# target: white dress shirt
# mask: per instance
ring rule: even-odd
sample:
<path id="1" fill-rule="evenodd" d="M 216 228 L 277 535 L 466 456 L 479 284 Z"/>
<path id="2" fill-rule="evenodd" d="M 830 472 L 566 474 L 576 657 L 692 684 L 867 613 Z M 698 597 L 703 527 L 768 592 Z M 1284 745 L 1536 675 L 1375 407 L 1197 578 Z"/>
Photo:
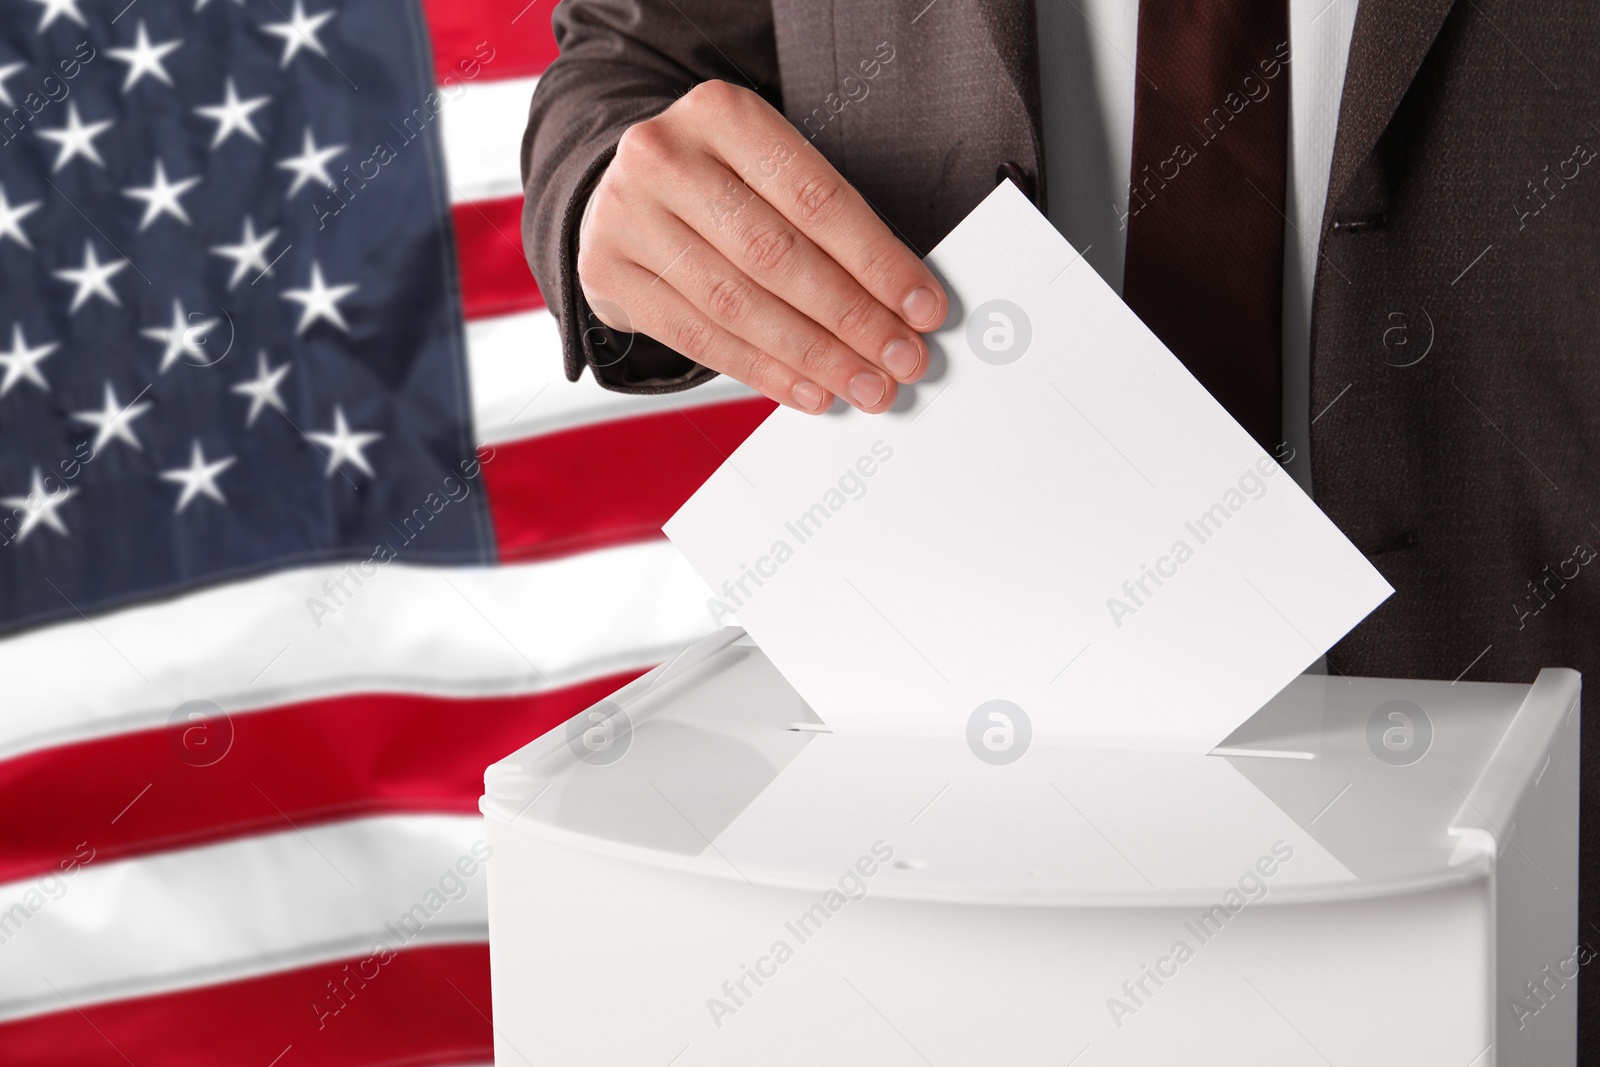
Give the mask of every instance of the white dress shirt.
<path id="1" fill-rule="evenodd" d="M 1115 291 L 1122 289 L 1134 117 L 1138 0 L 1037 0 L 1042 100 L 1050 220 Z M 1283 289 L 1284 435 L 1295 456 L 1285 467 L 1309 493 L 1310 310 L 1317 246 L 1357 0 L 1289 0 L 1290 45 L 1289 84 L 1274 83 L 1272 91 L 1290 91 L 1288 184 Z"/>

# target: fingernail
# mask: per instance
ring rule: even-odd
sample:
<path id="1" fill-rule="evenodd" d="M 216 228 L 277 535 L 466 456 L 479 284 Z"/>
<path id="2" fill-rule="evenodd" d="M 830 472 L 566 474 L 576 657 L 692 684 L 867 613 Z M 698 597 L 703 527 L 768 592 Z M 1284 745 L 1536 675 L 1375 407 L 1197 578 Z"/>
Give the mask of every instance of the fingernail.
<path id="1" fill-rule="evenodd" d="M 851 394 L 861 407 L 870 408 L 878 404 L 885 394 L 888 385 L 881 375 L 864 372 L 855 376 L 850 383 Z"/>
<path id="2" fill-rule="evenodd" d="M 938 299 L 932 291 L 925 287 L 917 287 L 905 299 L 902 308 L 906 320 L 912 325 L 918 327 L 930 325 L 938 310 Z"/>
<path id="3" fill-rule="evenodd" d="M 905 380 L 914 374 L 920 362 L 920 352 L 912 342 L 903 338 L 892 340 L 885 348 L 882 355 L 884 366 L 898 379 Z"/>
<path id="4" fill-rule="evenodd" d="M 808 381 L 802 381 L 793 388 L 793 396 L 796 402 L 805 410 L 815 412 L 821 407 L 826 397 L 824 390 L 815 383 Z"/>

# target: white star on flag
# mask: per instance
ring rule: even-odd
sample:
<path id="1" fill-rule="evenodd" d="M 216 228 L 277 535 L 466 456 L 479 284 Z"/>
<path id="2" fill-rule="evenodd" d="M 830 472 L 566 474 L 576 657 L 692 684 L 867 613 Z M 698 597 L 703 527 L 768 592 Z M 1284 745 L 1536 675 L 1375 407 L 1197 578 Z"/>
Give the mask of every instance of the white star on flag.
<path id="1" fill-rule="evenodd" d="M 52 494 L 46 494 L 39 467 L 33 467 L 32 472 L 31 487 L 28 496 L 0 498 L 0 506 L 22 510 L 23 518 L 15 542 L 21 544 L 38 524 L 42 523 L 64 537 L 71 536 L 57 512 L 59 507 L 78 494 L 79 490 L 72 487 L 65 487 Z"/>
<path id="2" fill-rule="evenodd" d="M 293 171 L 295 176 L 287 195 L 292 198 L 306 183 L 314 180 L 324 187 L 333 187 L 334 183 L 326 168 L 327 162 L 346 149 L 347 145 L 337 145 L 319 149 L 314 140 L 312 130 L 308 125 L 304 132 L 302 155 L 283 159 L 277 163 L 278 168 Z"/>
<path id="3" fill-rule="evenodd" d="M 281 412 L 285 409 L 284 401 L 278 391 L 278 386 L 291 369 L 291 365 L 287 363 L 271 368 L 263 350 L 258 355 L 257 378 L 232 385 L 231 392 L 250 397 L 251 403 L 246 419 L 246 426 L 250 427 L 265 407 L 269 405 Z"/>
<path id="4" fill-rule="evenodd" d="M 309 288 L 285 290 L 281 295 L 283 299 L 301 304 L 303 309 L 296 331 L 297 336 L 303 335 L 310 326 L 320 319 L 325 319 L 347 334 L 349 328 L 336 303 L 358 290 L 358 284 L 326 285 L 318 263 L 313 261 Z"/>
<path id="5" fill-rule="evenodd" d="M 284 49 L 279 69 L 286 68 L 301 48 L 307 48 L 319 55 L 325 55 L 325 50 L 316 36 L 318 30 L 335 16 L 333 11 L 326 11 L 307 17 L 301 0 L 295 0 L 293 11 L 287 22 L 265 24 L 260 27 L 262 31 L 280 38 L 284 41 Z"/>
<path id="6" fill-rule="evenodd" d="M 212 317 L 191 325 L 189 321 L 196 316 L 186 314 L 180 299 L 174 299 L 172 320 L 170 327 L 151 327 L 140 330 L 141 336 L 163 343 L 165 347 L 158 372 L 165 373 L 180 357 L 191 356 L 194 362 L 203 366 L 206 362 L 201 346 L 204 342 L 205 334 L 219 323 L 220 319 Z"/>
<path id="7" fill-rule="evenodd" d="M 8 237 L 31 251 L 33 246 L 20 224 L 22 220 L 38 209 L 42 202 L 36 201 L 12 206 L 5 193 L 3 185 L 0 185 L 0 244 Z"/>
<path id="8" fill-rule="evenodd" d="M 265 252 L 279 232 L 276 228 L 258 237 L 255 233 L 252 219 L 246 215 L 243 226 L 243 232 L 239 244 L 214 246 L 210 250 L 213 254 L 233 260 L 234 267 L 227 286 L 231 291 L 251 269 L 257 271 L 259 276 L 271 273 L 270 264 L 265 256 Z"/>
<path id="9" fill-rule="evenodd" d="M 66 125 L 58 129 L 38 131 L 39 136 L 59 144 L 60 150 L 51 172 L 58 173 L 74 158 L 81 156 L 103 168 L 105 164 L 94 145 L 92 140 L 114 125 L 110 119 L 84 125 L 81 119 L 76 102 L 69 102 Z"/>
<path id="10" fill-rule="evenodd" d="M 104 385 L 104 404 L 102 409 L 71 413 L 71 419 L 97 428 L 92 450 L 97 454 L 113 439 L 120 440 L 142 452 L 142 445 L 132 430 L 132 422 L 150 409 L 153 405 L 148 402 L 139 402 L 138 396 L 126 406 L 119 406 L 112 383 L 108 379 Z"/>
<path id="11" fill-rule="evenodd" d="M 26 379 L 48 393 L 49 387 L 37 365 L 56 351 L 58 344 L 52 343 L 33 348 L 27 346 L 21 324 L 16 322 L 13 326 L 12 347 L 8 352 L 0 352 L 0 367 L 4 367 L 4 377 L 0 381 L 0 397 L 5 396 L 19 381 Z"/>
<path id="12" fill-rule="evenodd" d="M 69 313 L 74 313 L 92 296 L 98 296 L 115 306 L 121 307 L 121 303 L 110 283 L 109 279 L 128 265 L 124 258 L 101 264 L 95 254 L 90 241 L 86 240 L 84 264 L 82 268 L 59 269 L 53 272 L 55 276 L 76 285 L 77 289 L 69 308 Z"/>
<path id="13" fill-rule="evenodd" d="M 174 83 L 162 60 L 183 45 L 183 39 L 175 39 L 154 45 L 149 39 L 145 22 L 140 19 L 136 29 L 136 41 L 132 48 L 107 48 L 107 55 L 115 61 L 128 64 L 129 68 L 122 87 L 123 94 L 127 93 L 147 74 L 171 87 Z"/>
<path id="14" fill-rule="evenodd" d="M 255 127 L 250 116 L 270 102 L 270 97 L 266 95 L 243 100 L 238 97 L 234 81 L 230 76 L 225 83 L 225 93 L 223 101 L 217 105 L 195 107 L 196 112 L 219 123 L 210 148 L 214 151 L 224 143 L 233 132 L 239 132 L 258 143 L 262 143 L 262 137 Z"/>
<path id="15" fill-rule="evenodd" d="M 59 17 L 64 16 L 81 26 L 87 26 L 86 21 L 77 7 L 77 0 L 31 0 L 31 2 L 41 5 L 44 9 L 36 33 L 44 31 Z"/>
<path id="16" fill-rule="evenodd" d="M 229 456 L 207 464 L 199 439 L 193 439 L 190 466 L 160 472 L 160 477 L 183 486 L 173 513 L 181 513 L 197 495 L 205 495 L 226 506 L 226 500 L 216 484 L 216 477 L 235 463 L 237 457 Z"/>
<path id="17" fill-rule="evenodd" d="M 199 184 L 201 179 L 197 177 L 186 178 L 174 183 L 169 183 L 162 161 L 157 158 L 151 185 L 144 187 L 131 187 L 124 190 L 124 196 L 144 201 L 147 205 L 138 230 L 142 232 L 163 215 L 170 215 L 187 225 L 193 224 L 178 198 Z"/>
<path id="18" fill-rule="evenodd" d="M 25 68 L 25 63 L 18 62 L 16 63 L 0 65 L 0 103 L 9 108 L 14 106 L 14 101 L 6 87 L 4 82 Z"/>
<path id="19" fill-rule="evenodd" d="M 334 428 L 329 432 L 312 432 L 305 435 L 311 440 L 328 448 L 325 476 L 330 477 L 340 465 L 347 461 L 368 476 L 373 477 L 374 473 L 362 451 L 365 447 L 382 438 L 382 434 L 371 432 L 352 432 L 347 423 L 341 406 L 336 405 L 334 411 Z"/>

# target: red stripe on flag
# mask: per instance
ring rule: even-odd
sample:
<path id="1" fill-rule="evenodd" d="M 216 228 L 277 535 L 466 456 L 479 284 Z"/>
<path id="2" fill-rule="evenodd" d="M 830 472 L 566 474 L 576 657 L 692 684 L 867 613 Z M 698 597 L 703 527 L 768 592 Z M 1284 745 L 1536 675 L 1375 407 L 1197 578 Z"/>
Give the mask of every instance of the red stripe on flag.
<path id="1" fill-rule="evenodd" d="M 231 743 L 217 762 L 201 767 L 183 759 L 182 736 L 167 728 L 134 732 L 41 750 L 0 763 L 0 811 L 32 811 L 30 818 L 10 820 L 0 858 L 0 883 L 52 872 L 84 843 L 93 849 L 94 863 L 233 837 L 366 815 L 407 812 L 476 813 L 485 767 L 614 692 L 641 672 L 631 670 L 536 694 L 462 699 L 399 694 L 363 694 L 315 700 L 231 716 Z M 208 725 L 208 743 L 228 745 L 228 724 Z"/>
<path id="2" fill-rule="evenodd" d="M 775 408 L 773 401 L 759 397 L 595 424 L 494 446 L 494 458 L 482 468 L 502 562 L 546 558 L 658 536 L 662 526 L 727 457 Z"/>
<path id="3" fill-rule="evenodd" d="M 260 977 L 165 994 L 74 1008 L 0 1025 L 0 1047 L 6 1067 L 128 1067 L 192 1067 L 220 1063 L 312 1067 L 385 1067 L 486 1062 L 493 1058 L 488 947 L 484 943 L 409 949 L 382 958 L 365 955 Z M 341 1001 L 327 987 L 330 981 L 340 990 Z"/>
<path id="4" fill-rule="evenodd" d="M 485 318 L 543 307 L 544 301 L 525 260 L 521 238 L 522 197 L 509 197 L 453 205 L 452 214 L 456 236 L 465 315 L 469 319 Z"/>
<path id="5" fill-rule="evenodd" d="M 437 80 L 445 87 L 479 78 L 502 79 L 540 74 L 559 54 L 551 26 L 553 0 L 423 0 L 432 47 Z"/>

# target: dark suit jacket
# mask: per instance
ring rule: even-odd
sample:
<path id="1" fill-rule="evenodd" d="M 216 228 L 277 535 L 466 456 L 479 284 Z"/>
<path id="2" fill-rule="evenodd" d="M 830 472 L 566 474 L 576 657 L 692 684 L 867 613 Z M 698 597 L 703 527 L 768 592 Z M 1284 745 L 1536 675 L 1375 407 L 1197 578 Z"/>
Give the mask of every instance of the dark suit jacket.
<path id="1" fill-rule="evenodd" d="M 1571 666 L 1600 681 L 1600 155 L 1600 14 L 1589 0 L 1360 0 L 1322 225 L 1312 322 L 1312 456 L 1315 499 L 1398 591 L 1329 655 L 1330 667 L 1343 674 L 1529 682 L 1541 666 Z M 525 239 L 534 273 L 562 323 L 569 377 L 588 364 L 609 387 L 655 392 L 689 386 L 709 373 L 645 338 L 628 345 L 589 319 L 572 272 L 575 216 L 626 125 L 661 110 L 697 81 L 718 78 L 751 86 L 784 111 L 913 247 L 924 253 L 990 191 L 1005 167 L 1032 193 L 1043 188 L 1034 17 L 1030 0 L 592 0 L 565 0 L 554 15 L 562 55 L 539 82 L 524 145 Z M 1582 839 L 1582 934 L 1599 950 L 1600 771 L 1595 716 L 1587 716 Z M 1585 1062 L 1600 1061 L 1600 978 L 1584 976 L 1581 1044 Z M 882 41 L 896 51 L 863 100 L 845 81 Z"/>

